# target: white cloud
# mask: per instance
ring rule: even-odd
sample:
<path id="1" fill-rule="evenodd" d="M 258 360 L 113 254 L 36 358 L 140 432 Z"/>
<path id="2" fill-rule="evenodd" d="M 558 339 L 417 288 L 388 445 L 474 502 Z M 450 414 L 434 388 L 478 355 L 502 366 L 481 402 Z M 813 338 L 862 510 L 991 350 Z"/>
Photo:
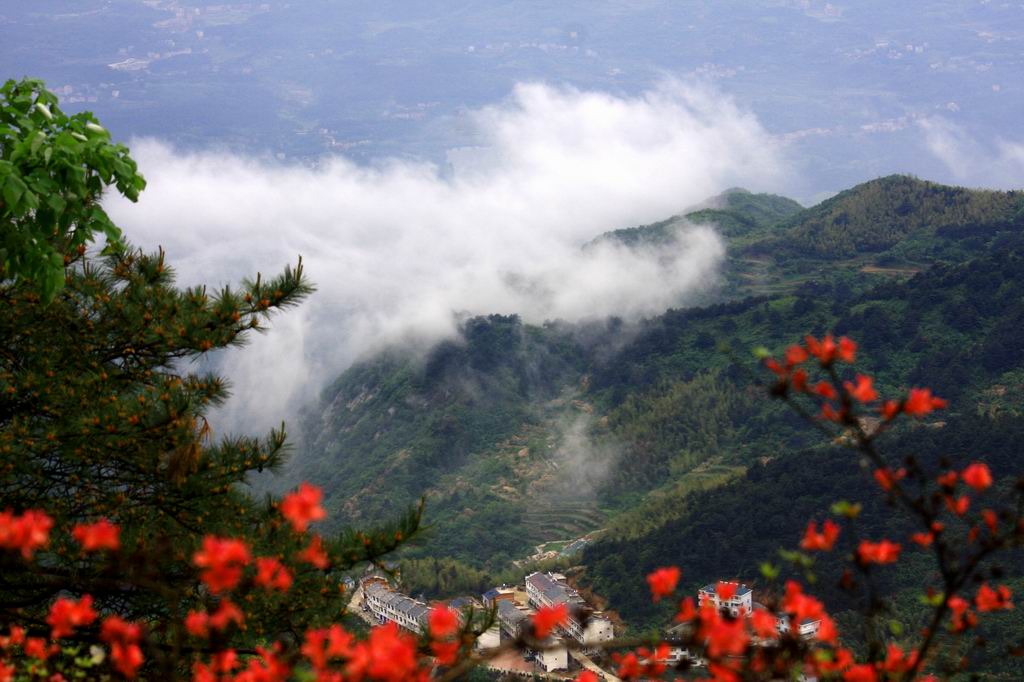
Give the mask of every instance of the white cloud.
<path id="1" fill-rule="evenodd" d="M 924 141 L 930 152 L 943 163 L 957 182 L 977 186 L 1006 189 L 1020 189 L 1024 184 L 1024 143 L 1003 138 L 988 142 L 979 141 L 964 127 L 941 117 L 932 117 L 918 121 L 925 135 Z"/>
<path id="2" fill-rule="evenodd" d="M 781 150 L 753 116 L 713 89 L 672 82 L 633 98 L 538 84 L 519 85 L 505 102 L 469 114 L 479 146 L 452 151 L 447 171 L 427 163 L 387 160 L 366 168 L 338 156 L 313 169 L 218 153 L 182 153 L 154 140 L 135 141 L 133 153 L 150 184 L 137 205 L 112 200 L 109 211 L 134 243 L 151 249 L 163 244 L 182 284 L 234 282 L 259 270 L 272 274 L 301 253 L 319 290 L 304 307 L 278 318 L 272 330 L 241 352 L 230 352 L 222 361 L 236 389 L 224 416 L 236 428 L 262 428 L 286 415 L 285 406 L 315 394 L 355 358 L 380 345 L 402 339 L 434 340 L 453 331 L 453 313 L 518 313 L 528 320 L 653 314 L 680 303 L 713 280 L 725 248 L 709 229 L 682 226 L 677 247 L 666 253 L 634 252 L 608 245 L 582 251 L 580 245 L 603 231 L 662 219 L 731 185 L 777 190 L 786 180 Z"/>

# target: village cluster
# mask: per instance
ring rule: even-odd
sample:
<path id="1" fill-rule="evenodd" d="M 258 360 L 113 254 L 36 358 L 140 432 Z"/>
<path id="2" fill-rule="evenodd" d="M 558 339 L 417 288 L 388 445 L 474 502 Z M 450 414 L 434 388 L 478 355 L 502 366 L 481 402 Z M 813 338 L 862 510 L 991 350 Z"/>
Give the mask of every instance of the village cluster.
<path id="1" fill-rule="evenodd" d="M 542 607 L 566 604 L 570 616 L 565 625 L 556 629 L 538 650 L 515 653 L 515 660 L 504 659 L 499 666 L 514 672 L 555 674 L 559 672 L 587 668 L 600 675 L 602 679 L 615 680 L 615 676 L 596 662 L 604 659 L 602 644 L 615 638 L 613 622 L 601 612 L 591 608 L 562 574 L 535 572 L 526 577 L 522 585 L 503 585 L 487 591 L 480 598 L 460 597 L 449 601 L 447 606 L 462 612 L 471 607 L 480 611 L 495 609 L 496 617 L 493 626 L 478 638 L 476 645 L 480 651 L 494 650 L 511 639 L 517 639 L 530 624 L 531 616 Z M 360 581 L 361 607 L 364 617 L 376 624 L 394 623 L 417 636 L 426 632 L 428 615 L 431 607 L 392 588 L 387 578 L 373 573 Z M 737 617 L 749 617 L 757 605 L 753 600 L 753 591 L 746 585 L 733 583 L 735 590 L 728 599 L 721 598 L 716 584 L 706 585 L 697 592 L 700 605 L 708 601 Z M 695 666 L 704 665 L 704 660 L 682 647 L 674 647 L 668 662 L 675 664 L 685 657 Z M 820 621 L 808 619 L 798 624 L 801 637 L 814 637 L 820 626 Z M 777 621 L 778 632 L 788 632 L 791 626 L 788 617 L 779 614 Z"/>

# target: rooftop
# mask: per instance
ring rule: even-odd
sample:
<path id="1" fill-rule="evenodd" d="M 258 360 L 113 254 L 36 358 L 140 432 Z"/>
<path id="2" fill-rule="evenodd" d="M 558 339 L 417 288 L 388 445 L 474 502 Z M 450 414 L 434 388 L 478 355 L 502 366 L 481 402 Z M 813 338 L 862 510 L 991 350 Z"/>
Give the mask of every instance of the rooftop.
<path id="1" fill-rule="evenodd" d="M 744 596 L 752 591 L 747 585 L 739 584 L 736 589 L 735 596 Z M 716 593 L 717 588 L 717 584 L 713 583 L 709 583 L 700 589 L 701 592 Z M 725 583 L 728 584 L 737 584 L 735 583 Z"/>
<path id="2" fill-rule="evenodd" d="M 526 578 L 527 584 L 542 594 L 550 603 L 563 603 L 579 605 L 584 605 L 584 601 L 575 590 L 568 586 L 553 579 L 552 575 L 537 572 L 532 574 Z"/>

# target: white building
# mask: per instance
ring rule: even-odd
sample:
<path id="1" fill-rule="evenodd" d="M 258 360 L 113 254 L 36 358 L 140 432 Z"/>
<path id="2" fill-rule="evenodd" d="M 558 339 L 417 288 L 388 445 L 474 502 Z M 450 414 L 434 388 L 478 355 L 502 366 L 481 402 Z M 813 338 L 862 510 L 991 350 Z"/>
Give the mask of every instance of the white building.
<path id="1" fill-rule="evenodd" d="M 750 616 L 755 606 L 760 609 L 765 610 L 764 605 L 752 602 L 752 590 L 745 585 L 733 582 L 717 583 L 734 587 L 734 593 L 728 600 L 723 600 L 718 592 L 717 584 L 709 584 L 698 590 L 698 599 L 700 606 L 709 601 L 718 609 L 726 608 L 733 617 Z M 799 624 L 798 633 L 801 637 L 810 638 L 817 634 L 820 627 L 820 620 L 812 619 L 805 619 Z M 776 625 L 780 634 L 788 633 L 791 628 L 790 618 L 785 614 L 776 614 Z"/>
<path id="2" fill-rule="evenodd" d="M 706 585 L 698 590 L 698 600 L 700 607 L 710 600 L 717 610 L 727 609 L 733 617 L 752 614 L 752 590 L 747 586 L 739 583 L 723 581 L 717 584 L 713 583 Z M 722 599 L 718 591 L 718 584 L 733 586 L 735 590 L 733 595 L 728 599 Z"/>
<path id="3" fill-rule="evenodd" d="M 547 672 L 559 670 L 567 670 L 569 666 L 568 658 L 568 649 L 564 646 L 559 646 L 562 640 L 553 637 L 549 637 L 544 647 L 537 652 L 536 658 L 537 664 Z"/>
<path id="4" fill-rule="evenodd" d="M 566 584 L 564 576 L 557 574 L 536 572 L 526 578 L 526 585 L 529 602 L 536 608 L 566 604 L 569 615 L 567 625 L 559 630 L 586 647 L 614 638 L 612 622 L 598 612 L 591 613 L 584 627 L 581 616 L 587 605 L 575 590 Z"/>
<path id="5" fill-rule="evenodd" d="M 393 590 L 382 580 L 375 578 L 363 581 L 364 605 L 377 619 L 379 623 L 394 622 L 401 627 L 417 635 L 422 634 L 428 628 L 427 617 L 430 609 L 427 605 L 404 595 Z"/>

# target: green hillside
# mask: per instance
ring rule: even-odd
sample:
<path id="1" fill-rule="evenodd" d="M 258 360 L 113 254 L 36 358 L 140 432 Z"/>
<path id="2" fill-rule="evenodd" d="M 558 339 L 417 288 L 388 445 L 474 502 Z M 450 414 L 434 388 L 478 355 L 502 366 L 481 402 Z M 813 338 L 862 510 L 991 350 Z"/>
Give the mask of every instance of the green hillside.
<path id="1" fill-rule="evenodd" d="M 394 349 L 355 365 L 335 381 L 303 418 L 301 449 L 279 486 L 311 479 L 324 487 L 333 524 L 382 520 L 426 495 L 430 539 L 408 555 L 447 557 L 496 572 L 529 555 L 543 542 L 569 540 L 602 528 L 609 538 L 680 522 L 688 496 L 742 479 L 747 468 L 817 444 L 818 437 L 752 387 L 749 375 L 718 347 L 725 342 L 744 358 L 755 345 L 779 349 L 808 332 L 835 330 L 861 340 L 866 369 L 875 375 L 882 392 L 924 382 L 951 399 L 996 412 L 1024 404 L 1018 330 L 1024 321 L 1017 221 L 989 222 L 985 239 L 975 240 L 981 223 L 951 222 L 959 214 L 992 216 L 1019 200 L 1016 194 L 959 190 L 903 178 L 889 178 L 862 185 L 808 210 L 782 198 L 732 191 L 694 213 L 726 223 L 723 212 L 736 213 L 726 284 L 716 305 L 668 312 L 632 325 L 615 319 L 600 323 L 528 325 L 512 315 L 464 319 L 458 336 L 420 355 Z M 915 195 L 926 217 L 905 210 L 895 231 L 908 243 L 932 245 L 935 259 L 918 261 L 919 274 L 863 271 L 876 251 L 845 260 L 763 258 L 770 281 L 751 279 L 750 237 L 794 240 L 839 206 L 855 207 L 879 191 L 883 208 L 862 207 L 860 217 L 883 215 L 899 196 Z M 654 243 L 658 225 L 603 235 L 630 243 Z M 962 251 L 975 257 L 958 265 L 936 257 L 950 257 L 953 234 Z M 947 199 L 952 208 L 944 212 L 937 205 Z M 599 569 L 592 578 L 605 589 Z M 944 216 L 938 228 L 927 221 Z"/>
<path id="2" fill-rule="evenodd" d="M 743 240 L 764 233 L 774 226 L 800 212 L 803 207 L 797 202 L 789 198 L 763 193 L 753 193 L 740 188 L 734 188 L 703 202 L 700 207 L 652 224 L 616 230 L 601 235 L 586 246 L 606 241 L 612 241 L 631 247 L 647 245 L 659 246 L 671 241 L 676 230 L 681 226 L 687 224 L 713 225 L 721 234 L 730 240 Z"/>
<path id="3" fill-rule="evenodd" d="M 1024 224 L 1024 192 L 1002 192 L 946 186 L 906 176 L 894 175 L 857 185 L 815 206 L 790 216 L 779 225 L 772 236 L 750 246 L 748 252 L 761 254 L 782 253 L 803 258 L 812 257 L 834 260 L 886 252 L 890 260 L 915 261 L 940 257 L 955 257 L 957 253 L 975 251 L 1002 233 L 1018 231 Z"/>

